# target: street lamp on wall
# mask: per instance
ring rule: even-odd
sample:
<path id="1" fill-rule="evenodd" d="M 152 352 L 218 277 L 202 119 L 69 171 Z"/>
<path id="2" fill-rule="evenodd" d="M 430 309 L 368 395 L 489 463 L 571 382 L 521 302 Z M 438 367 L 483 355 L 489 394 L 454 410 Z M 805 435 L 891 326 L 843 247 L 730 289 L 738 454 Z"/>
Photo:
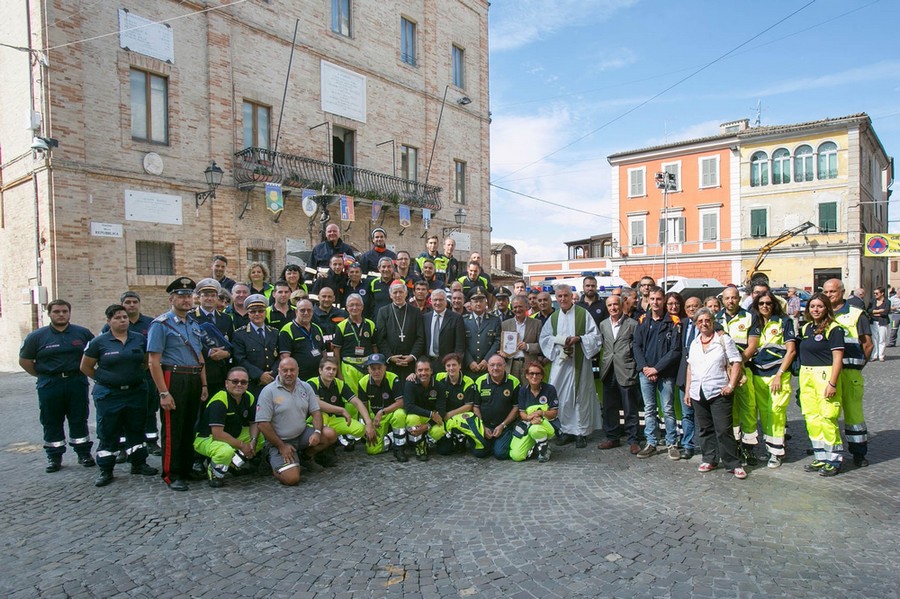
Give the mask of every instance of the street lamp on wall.
<path id="1" fill-rule="evenodd" d="M 461 207 L 454 213 L 454 217 L 457 227 L 446 227 L 442 229 L 443 237 L 447 237 L 454 232 L 458 232 L 461 231 L 461 227 L 465 224 L 467 215 L 466 211 Z"/>
<path id="2" fill-rule="evenodd" d="M 204 173 L 208 189 L 207 191 L 195 193 L 195 203 L 197 209 L 208 200 L 215 199 L 217 187 L 221 184 L 224 172 L 214 161 L 211 161 L 209 166 L 205 169 Z"/>

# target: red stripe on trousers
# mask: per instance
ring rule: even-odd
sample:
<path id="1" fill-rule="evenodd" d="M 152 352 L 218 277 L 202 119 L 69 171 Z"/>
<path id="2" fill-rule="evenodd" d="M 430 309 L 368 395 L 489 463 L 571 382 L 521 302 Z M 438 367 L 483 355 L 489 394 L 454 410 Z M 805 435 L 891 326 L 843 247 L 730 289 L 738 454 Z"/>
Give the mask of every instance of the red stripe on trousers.
<path id="1" fill-rule="evenodd" d="M 166 442 L 164 443 L 162 460 L 163 472 L 163 479 L 167 484 L 171 484 L 172 480 L 170 476 L 171 468 L 172 437 L 170 411 L 168 410 L 161 410 L 162 424 L 165 431 Z M 163 371 L 167 390 L 171 388 L 170 379 L 171 371 Z"/>

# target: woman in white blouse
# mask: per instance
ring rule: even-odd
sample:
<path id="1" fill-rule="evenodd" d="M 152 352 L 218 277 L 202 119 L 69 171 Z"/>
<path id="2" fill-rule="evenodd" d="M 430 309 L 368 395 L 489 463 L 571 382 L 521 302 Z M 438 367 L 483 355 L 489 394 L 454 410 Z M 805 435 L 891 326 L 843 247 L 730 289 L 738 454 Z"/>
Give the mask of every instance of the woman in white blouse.
<path id="1" fill-rule="evenodd" d="M 746 479 L 747 472 L 742 468 L 732 427 L 733 393 L 742 372 L 742 358 L 733 341 L 727 334 L 713 330 L 714 314 L 706 307 L 698 309 L 695 319 L 695 324 L 699 332 L 689 348 L 688 363 L 685 385 L 688 397 L 684 401 L 695 408 L 695 423 L 699 430 L 699 441 L 702 453 L 702 462 L 697 470 L 704 473 L 714 470 L 721 459 L 726 469 L 739 479 Z"/>

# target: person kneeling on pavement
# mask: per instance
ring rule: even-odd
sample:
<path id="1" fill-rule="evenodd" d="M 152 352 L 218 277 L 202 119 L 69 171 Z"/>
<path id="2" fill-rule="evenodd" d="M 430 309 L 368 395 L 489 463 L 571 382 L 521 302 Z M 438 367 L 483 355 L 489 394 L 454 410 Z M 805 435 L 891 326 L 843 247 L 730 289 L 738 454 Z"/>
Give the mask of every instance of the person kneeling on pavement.
<path id="1" fill-rule="evenodd" d="M 525 461 L 536 447 L 538 460 L 541 464 L 550 460 L 549 441 L 556 435 L 559 400 L 554 386 L 543 382 L 543 369 L 536 363 L 531 363 L 527 368 L 525 374 L 528 385 L 521 385 L 518 398 L 519 421 L 513 428 L 513 436 L 510 446 L 510 458 L 514 461 Z"/>
<path id="2" fill-rule="evenodd" d="M 445 433 L 443 420 L 437 409 L 437 390 L 434 385 L 430 360 L 427 356 L 417 359 L 415 367 L 415 380 L 406 380 L 404 387 L 404 410 L 407 414 L 406 419 L 406 424 L 409 441 L 414 445 L 417 461 L 428 461 L 429 446 L 434 445 L 437 438 Z"/>
<path id="3" fill-rule="evenodd" d="M 235 367 L 227 372 L 225 380 L 225 389 L 217 393 L 207 401 L 198 419 L 195 439 L 193 443 L 194 450 L 199 454 L 210 459 L 207 470 L 210 487 L 217 488 L 223 486 L 223 478 L 233 465 L 236 474 L 249 461 L 254 459 L 263 446 L 264 440 L 259 434 L 258 426 L 255 421 L 256 404 L 254 396 L 247 390 L 250 380 L 248 371 L 242 367 Z"/>
<path id="4" fill-rule="evenodd" d="M 438 392 L 436 410 L 444 421 L 443 430 L 439 429 L 435 432 L 436 452 L 441 455 L 450 455 L 457 451 L 465 451 L 467 447 L 473 450 L 483 450 L 485 444 L 483 424 L 474 412 L 475 385 L 472 379 L 462 374 L 462 355 L 450 352 L 442 361 L 445 371 L 435 375 L 435 386 Z"/>
<path id="5" fill-rule="evenodd" d="M 488 358 L 488 373 L 479 377 L 475 384 L 476 399 L 473 409 L 484 425 L 485 447 L 481 450 L 473 450 L 472 454 L 479 458 L 491 455 L 498 459 L 508 459 L 513 430 L 509 427 L 518 417 L 518 408 L 516 402 L 519 390 L 519 380 L 505 372 L 505 360 L 498 353 Z"/>
<path id="6" fill-rule="evenodd" d="M 319 367 L 319 377 L 311 378 L 308 382 L 316 391 L 325 426 L 334 430 L 336 434 L 347 441 L 346 450 L 350 451 L 357 440 L 365 437 L 369 443 L 375 441 L 376 431 L 367 408 L 344 381 L 337 379 L 339 361 L 333 357 L 323 357 Z M 316 462 L 325 468 L 337 465 L 333 446 L 326 451 L 320 452 L 316 457 Z M 358 420 L 361 415 L 365 424 Z"/>
<path id="7" fill-rule="evenodd" d="M 407 439 L 406 422 L 406 413 L 403 409 L 403 383 L 397 375 L 386 371 L 386 355 L 375 352 L 369 356 L 364 365 L 369 372 L 358 381 L 358 396 L 366 406 L 375 430 L 374 440 L 367 441 L 366 450 L 367 454 L 372 455 L 383 453 L 392 447 L 397 461 L 402 462 L 408 461 L 404 448 Z"/>
<path id="8" fill-rule="evenodd" d="M 337 442 L 337 436 L 334 430 L 323 425 L 323 418 L 315 392 L 309 384 L 298 379 L 299 369 L 297 361 L 288 356 L 279 362 L 277 379 L 264 388 L 258 401 L 256 416 L 256 421 L 267 442 L 265 450 L 274 475 L 283 485 L 294 486 L 300 482 L 301 468 L 311 472 L 322 468 L 314 462 L 314 456 Z M 308 426 L 306 419 L 312 415 L 312 427 Z"/>

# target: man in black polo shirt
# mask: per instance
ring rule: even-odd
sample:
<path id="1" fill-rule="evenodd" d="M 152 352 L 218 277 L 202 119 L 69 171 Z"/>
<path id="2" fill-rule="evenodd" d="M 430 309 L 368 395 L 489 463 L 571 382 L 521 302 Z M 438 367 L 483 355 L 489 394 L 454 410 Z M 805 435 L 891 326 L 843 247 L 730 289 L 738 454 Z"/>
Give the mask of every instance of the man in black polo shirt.
<path id="1" fill-rule="evenodd" d="M 71 304 L 65 300 L 57 299 L 46 305 L 51 324 L 30 333 L 25 339 L 19 353 L 19 364 L 27 372 L 37 378 L 37 389 L 45 449 L 48 461 L 45 471 L 49 473 L 60 470 L 63 456 L 66 450 L 64 423 L 68 420 L 69 442 L 78 456 L 78 463 L 87 468 L 96 465 L 91 453 L 92 444 L 89 434 L 87 421 L 89 413 L 88 396 L 88 381 L 80 369 L 81 356 L 87 344 L 94 336 L 87 328 L 70 324 Z"/>
<path id="2" fill-rule="evenodd" d="M 80 367 L 82 372 L 95 381 L 93 392 L 96 411 L 97 431 L 99 442 L 97 457 L 100 473 L 94 485 L 100 487 L 105 486 L 113 481 L 113 471 L 116 461 L 115 449 L 120 445 L 119 433 L 124 431 L 126 453 L 131 463 L 131 474 L 156 475 L 158 470 L 146 464 L 147 452 L 144 442 L 144 425 L 147 407 L 145 373 L 146 351 L 146 340 L 141 334 L 130 330 L 128 315 L 123 305 L 113 304 L 105 310 L 108 330 L 90 341 L 84 351 Z"/>
<path id="3" fill-rule="evenodd" d="M 518 419 L 518 410 L 519 380 L 505 373 L 505 361 L 498 353 L 488 359 L 488 373 L 479 377 L 476 382 L 474 412 L 482 420 L 484 428 L 485 446 L 482 450 L 475 449 L 471 452 L 478 457 L 486 457 L 492 454 L 498 459 L 508 459 L 513 430 L 510 426 Z"/>
<path id="4" fill-rule="evenodd" d="M 318 368 L 325 351 L 324 335 L 320 327 L 312 322 L 313 306 L 309 300 L 301 300 L 297 305 L 295 319 L 284 326 L 279 333 L 278 348 L 281 360 L 291 356 L 297 362 L 299 369 L 298 378 L 303 382 L 318 375 Z"/>

